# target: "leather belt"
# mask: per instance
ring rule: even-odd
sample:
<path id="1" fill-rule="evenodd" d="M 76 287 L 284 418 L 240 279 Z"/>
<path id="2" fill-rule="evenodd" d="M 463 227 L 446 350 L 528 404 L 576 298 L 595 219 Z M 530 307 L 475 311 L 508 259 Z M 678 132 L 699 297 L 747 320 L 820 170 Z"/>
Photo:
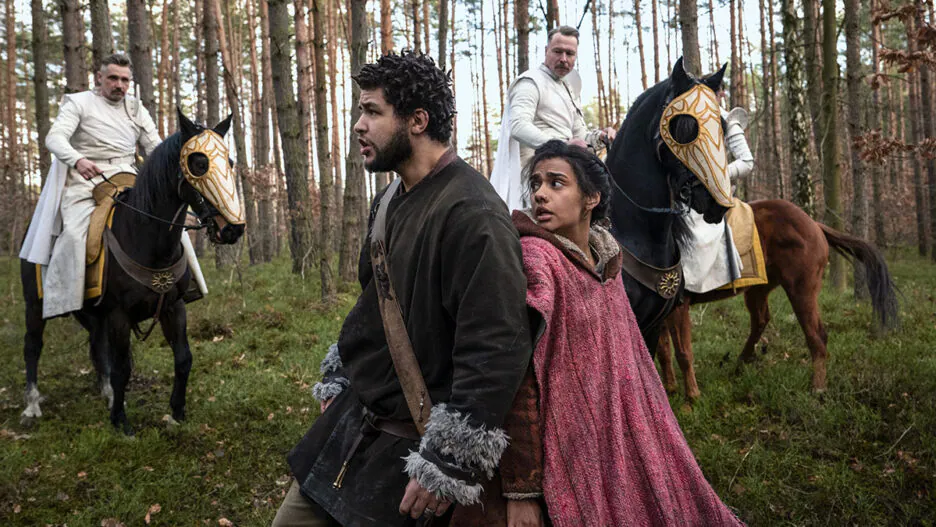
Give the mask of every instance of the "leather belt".
<path id="1" fill-rule="evenodd" d="M 129 154 L 127 155 L 114 157 L 112 158 L 86 158 L 90 161 L 96 164 L 108 164 L 112 165 L 119 164 L 133 164 L 136 160 L 135 154 Z"/>
<path id="2" fill-rule="evenodd" d="M 370 411 L 365 408 L 364 415 L 365 422 L 377 430 L 398 437 L 411 440 L 419 440 L 421 436 L 415 424 L 412 420 L 395 420 L 378 417 Z"/>

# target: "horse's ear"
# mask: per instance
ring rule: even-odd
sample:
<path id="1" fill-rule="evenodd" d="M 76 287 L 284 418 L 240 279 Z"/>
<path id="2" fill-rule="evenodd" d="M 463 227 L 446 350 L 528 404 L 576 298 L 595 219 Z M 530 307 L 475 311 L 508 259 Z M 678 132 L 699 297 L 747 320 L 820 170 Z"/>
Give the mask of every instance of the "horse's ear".
<path id="1" fill-rule="evenodd" d="M 704 84 L 717 94 L 721 89 L 724 76 L 728 64 L 726 62 L 718 71 L 704 79 L 703 82 Z"/>
<path id="2" fill-rule="evenodd" d="M 674 65 L 671 76 L 672 85 L 674 89 L 673 93 L 677 95 L 686 91 L 692 87 L 693 82 L 689 74 L 684 70 L 683 57 L 679 57 Z"/>
<path id="3" fill-rule="evenodd" d="M 221 136 L 224 137 L 228 131 L 230 127 L 233 115 L 231 112 L 228 117 L 221 122 L 216 126 L 212 129 Z"/>
<path id="4" fill-rule="evenodd" d="M 199 133 L 198 126 L 185 116 L 180 107 L 177 106 L 177 113 L 180 129 L 184 138 L 189 138 Z"/>

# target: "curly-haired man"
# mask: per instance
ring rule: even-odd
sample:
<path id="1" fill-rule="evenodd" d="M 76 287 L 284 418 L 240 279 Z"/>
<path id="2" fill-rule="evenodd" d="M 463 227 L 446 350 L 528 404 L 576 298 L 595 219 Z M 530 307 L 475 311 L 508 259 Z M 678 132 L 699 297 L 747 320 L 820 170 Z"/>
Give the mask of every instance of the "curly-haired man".
<path id="1" fill-rule="evenodd" d="M 502 423 L 526 369 L 532 349 L 525 303 L 525 284 L 518 236 L 505 207 L 486 179 L 455 155 L 449 144 L 455 110 L 450 78 L 424 54 L 407 52 L 383 56 L 377 63 L 365 65 L 354 79 L 361 88 L 359 104 L 362 114 L 354 128 L 368 171 L 396 171 L 401 181 L 375 197 L 375 205 L 391 190 L 385 224 L 386 266 L 430 400 L 434 403 L 422 438 L 414 424 L 388 348 L 378 300 L 378 282 L 387 283 L 372 272 L 369 234 L 358 270 L 362 294 L 344 322 L 337 345 L 332 347 L 321 366 L 326 378 L 312 390 L 322 402 L 323 412 L 287 459 L 295 480 L 273 522 L 274 526 L 341 525 L 380 526 L 446 525 L 453 504 L 477 504 L 483 481 L 491 477 L 507 442 Z M 369 233 L 373 229 L 376 207 L 372 206 Z"/>

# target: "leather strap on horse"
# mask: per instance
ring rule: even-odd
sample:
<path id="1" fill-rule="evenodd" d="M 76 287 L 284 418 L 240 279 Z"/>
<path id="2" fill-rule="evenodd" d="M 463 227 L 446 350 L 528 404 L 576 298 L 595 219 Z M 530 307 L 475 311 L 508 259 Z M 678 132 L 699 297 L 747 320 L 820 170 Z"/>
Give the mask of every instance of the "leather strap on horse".
<path id="1" fill-rule="evenodd" d="M 665 268 L 657 268 L 639 259 L 621 243 L 622 267 L 625 272 L 649 290 L 653 291 L 661 297 L 666 300 L 662 308 L 654 317 L 647 326 L 652 326 L 660 322 L 671 310 L 673 305 L 678 301 L 677 297 L 683 281 L 683 276 L 680 258 L 675 265 Z"/>
<path id="2" fill-rule="evenodd" d="M 407 332 L 401 309 L 395 294 L 387 265 L 387 254 L 385 242 L 387 209 L 402 180 L 397 178 L 388 187 L 378 205 L 371 234 L 371 257 L 380 311 L 386 337 L 395 371 L 399 379 L 413 421 L 420 435 L 424 434 L 431 410 L 432 404 L 420 367 Z"/>
<path id="3" fill-rule="evenodd" d="M 139 340 L 144 341 L 149 337 L 159 319 L 163 305 L 165 294 L 173 288 L 185 274 L 188 265 L 184 255 L 169 267 L 155 269 L 140 265 L 129 256 L 122 248 L 109 227 L 104 230 L 105 249 L 109 249 L 120 267 L 131 277 L 136 281 L 159 295 L 156 310 L 151 324 L 146 331 L 141 331 L 137 322 L 132 324 L 132 329 Z"/>

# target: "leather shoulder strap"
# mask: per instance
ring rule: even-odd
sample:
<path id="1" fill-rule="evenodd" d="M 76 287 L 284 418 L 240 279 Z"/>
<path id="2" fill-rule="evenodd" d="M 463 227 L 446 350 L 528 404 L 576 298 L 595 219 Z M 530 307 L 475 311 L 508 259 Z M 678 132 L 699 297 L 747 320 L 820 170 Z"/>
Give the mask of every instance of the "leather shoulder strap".
<path id="1" fill-rule="evenodd" d="M 405 326 L 401 310 L 390 278 L 385 241 L 387 209 L 390 201 L 396 193 L 401 181 L 399 177 L 389 185 L 378 205 L 371 233 L 371 258 L 380 311 L 386 338 L 395 370 L 401 384 L 408 408 L 420 435 L 424 434 L 426 425 L 429 419 L 432 403 L 418 362 Z"/>

